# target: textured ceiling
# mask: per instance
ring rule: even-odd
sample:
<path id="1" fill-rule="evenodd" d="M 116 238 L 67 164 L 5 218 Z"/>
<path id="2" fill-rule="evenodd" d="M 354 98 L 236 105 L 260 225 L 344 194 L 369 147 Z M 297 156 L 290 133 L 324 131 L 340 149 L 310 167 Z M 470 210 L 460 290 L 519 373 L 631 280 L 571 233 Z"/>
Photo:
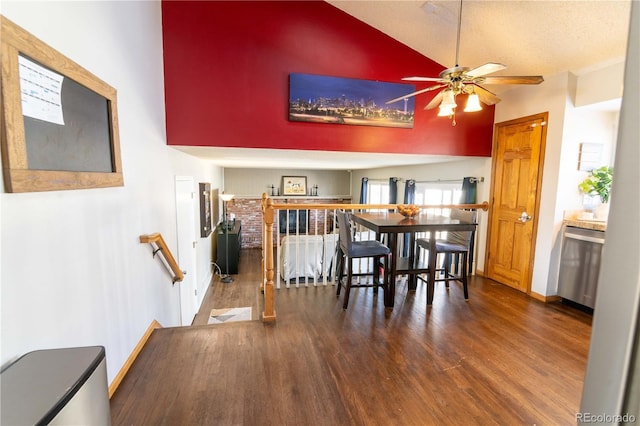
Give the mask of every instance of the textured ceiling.
<path id="1" fill-rule="evenodd" d="M 566 71 L 580 74 L 622 61 L 626 52 L 631 0 L 567 0 L 563 1 L 467 0 L 462 3 L 462 21 L 460 39 L 459 65 L 473 68 L 488 62 L 498 62 L 506 65 L 508 69 L 491 75 L 540 75 L 547 76 Z M 330 0 L 329 3 L 437 62 L 447 68 L 455 66 L 459 0 L 406 1 L 398 0 L 374 1 L 365 0 L 353 1 Z M 345 156 L 343 152 L 338 155 L 314 153 L 312 159 L 307 151 L 288 151 L 284 159 L 281 151 L 214 148 L 204 150 L 186 148 L 182 150 L 227 167 L 264 167 L 265 159 L 273 158 L 281 168 L 301 168 L 330 169 L 334 168 L 353 169 L 390 165 L 425 163 L 451 160 L 447 157 L 410 156 L 383 154 L 379 155 L 355 153 Z M 510 86 L 490 86 L 490 90 L 500 94 Z M 432 77 L 416 69 L 410 74 Z"/>
<path id="2" fill-rule="evenodd" d="M 622 61 L 625 57 L 631 1 L 586 0 L 552 1 L 517 1 L 467 0 L 462 3 L 462 21 L 460 39 L 459 65 L 473 68 L 488 62 L 504 63 L 509 68 L 493 75 L 550 75 L 564 71 L 571 71 L 578 74 L 595 65 Z M 331 4 L 448 68 L 455 65 L 457 25 L 460 2 L 455 0 L 403 1 L 342 1 L 330 0 Z"/>

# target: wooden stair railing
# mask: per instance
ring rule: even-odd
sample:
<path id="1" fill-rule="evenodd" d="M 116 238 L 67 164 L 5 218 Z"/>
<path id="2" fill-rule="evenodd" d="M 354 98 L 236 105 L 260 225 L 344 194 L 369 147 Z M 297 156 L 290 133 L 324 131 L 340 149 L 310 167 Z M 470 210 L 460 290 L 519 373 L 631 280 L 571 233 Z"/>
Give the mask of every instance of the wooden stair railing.
<path id="1" fill-rule="evenodd" d="M 356 210 L 388 209 L 397 211 L 398 204 L 297 204 L 274 204 L 273 199 L 269 198 L 267 194 L 263 192 L 261 202 L 261 208 L 263 216 L 262 243 L 262 256 L 261 263 L 263 274 L 260 289 L 264 295 L 264 310 L 262 314 L 262 318 L 263 322 L 275 322 L 276 316 L 274 301 L 274 278 L 273 233 L 273 227 L 275 220 L 275 210 L 333 209 Z M 489 209 L 489 202 L 485 202 L 478 204 L 418 205 L 422 209 L 436 208 L 441 209 L 459 208 L 466 209 L 476 209 L 486 211 Z"/>
<path id="2" fill-rule="evenodd" d="M 159 251 L 166 261 L 173 275 L 173 283 L 179 282 L 184 279 L 184 273 L 180 268 L 160 233 L 152 233 L 154 234 L 142 235 L 139 237 L 141 243 L 149 243 L 154 247 L 153 254 L 153 258 Z"/>

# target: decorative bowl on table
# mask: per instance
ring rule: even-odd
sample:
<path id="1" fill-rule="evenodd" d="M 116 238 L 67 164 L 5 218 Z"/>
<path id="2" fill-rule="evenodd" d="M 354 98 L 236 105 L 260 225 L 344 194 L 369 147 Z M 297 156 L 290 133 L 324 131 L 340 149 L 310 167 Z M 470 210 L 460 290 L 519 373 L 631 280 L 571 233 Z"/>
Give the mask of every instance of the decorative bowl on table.
<path id="1" fill-rule="evenodd" d="M 419 207 L 413 204 L 403 205 L 401 204 L 397 206 L 397 208 L 398 212 L 402 215 L 407 218 L 413 218 L 418 215 L 420 211 Z"/>

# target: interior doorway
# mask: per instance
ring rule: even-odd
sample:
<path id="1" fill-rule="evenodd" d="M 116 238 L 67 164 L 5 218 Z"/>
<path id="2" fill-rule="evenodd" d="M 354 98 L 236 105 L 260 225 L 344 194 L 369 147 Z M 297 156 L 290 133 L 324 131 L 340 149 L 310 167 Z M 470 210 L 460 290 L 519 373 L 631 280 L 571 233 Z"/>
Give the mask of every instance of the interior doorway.
<path id="1" fill-rule="evenodd" d="M 184 279 L 179 283 L 180 289 L 181 326 L 190 326 L 198 310 L 196 282 L 196 224 L 195 220 L 196 210 L 194 182 L 193 176 L 175 176 L 175 182 L 177 239 L 178 245 L 177 251 L 178 263 L 184 272 Z"/>
<path id="2" fill-rule="evenodd" d="M 494 131 L 492 175 L 490 194 L 491 201 L 490 206 L 486 257 L 485 261 L 487 277 L 526 293 L 530 293 L 538 218 L 548 115 L 547 112 L 496 124 Z"/>

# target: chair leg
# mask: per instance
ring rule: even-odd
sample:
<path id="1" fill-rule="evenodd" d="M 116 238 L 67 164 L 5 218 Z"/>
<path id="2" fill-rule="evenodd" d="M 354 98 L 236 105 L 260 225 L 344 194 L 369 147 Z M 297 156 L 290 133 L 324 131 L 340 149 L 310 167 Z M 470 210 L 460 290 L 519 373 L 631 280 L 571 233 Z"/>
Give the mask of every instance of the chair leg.
<path id="1" fill-rule="evenodd" d="M 445 253 L 444 256 L 444 266 L 443 264 L 444 272 L 445 286 L 448 290 L 449 286 L 450 276 L 450 272 L 451 254 L 449 253 Z"/>
<path id="2" fill-rule="evenodd" d="M 427 250 L 422 248 L 421 246 L 417 245 L 416 248 L 418 254 L 417 255 L 419 262 L 422 263 L 428 264 L 428 252 Z M 415 278 L 419 279 L 425 283 L 427 283 L 427 278 L 426 278 L 421 274 L 415 276 L 417 277 Z M 417 285 L 417 280 L 416 283 Z"/>
<path id="3" fill-rule="evenodd" d="M 346 310 L 348 305 L 351 287 L 352 277 L 352 261 L 351 259 L 347 257 L 347 264 L 348 262 L 347 268 L 348 272 L 347 273 L 347 280 L 345 286 L 345 292 L 343 308 L 344 309 Z"/>
<path id="4" fill-rule="evenodd" d="M 468 291 L 467 274 L 467 253 L 465 252 L 463 253 L 462 254 L 462 266 L 463 264 L 462 271 L 462 280 L 464 296 L 464 299 L 467 300 L 469 299 Z"/>
<path id="5" fill-rule="evenodd" d="M 336 295 L 339 296 L 343 285 L 345 290 L 343 309 L 347 309 L 352 285 L 353 275 L 353 260 L 347 256 L 341 256 L 338 262 L 338 269 L 337 273 L 338 277 Z M 374 281 L 372 285 L 374 294 L 378 294 L 378 287 L 383 286 L 385 291 L 388 290 L 390 275 L 389 260 L 388 256 L 384 262 L 385 256 L 381 256 L 381 257 L 373 259 L 373 267 L 375 268 L 373 272 L 373 279 Z M 345 266 L 347 270 L 345 283 L 342 285 L 342 278 L 346 274 L 344 273 Z M 382 284 L 380 284 L 380 276 L 381 268 L 384 268 L 382 272 Z M 359 285 L 362 287 L 369 287 L 368 283 L 367 285 Z"/>
<path id="6" fill-rule="evenodd" d="M 341 291 L 342 283 L 342 279 L 344 275 L 344 255 L 341 255 L 338 261 L 337 269 L 336 272 L 338 280 L 337 281 L 337 288 L 336 295 L 339 296 Z"/>
<path id="7" fill-rule="evenodd" d="M 374 258 L 373 261 L 373 284 L 372 282 L 373 288 L 373 293 L 376 294 L 378 293 L 378 288 L 380 280 L 380 269 L 382 265 L 382 257 L 378 258 Z"/>
<path id="8" fill-rule="evenodd" d="M 390 268 L 390 255 L 384 256 L 383 282 L 383 291 L 386 299 L 387 295 L 388 290 L 389 292 L 390 280 L 391 273 Z"/>

